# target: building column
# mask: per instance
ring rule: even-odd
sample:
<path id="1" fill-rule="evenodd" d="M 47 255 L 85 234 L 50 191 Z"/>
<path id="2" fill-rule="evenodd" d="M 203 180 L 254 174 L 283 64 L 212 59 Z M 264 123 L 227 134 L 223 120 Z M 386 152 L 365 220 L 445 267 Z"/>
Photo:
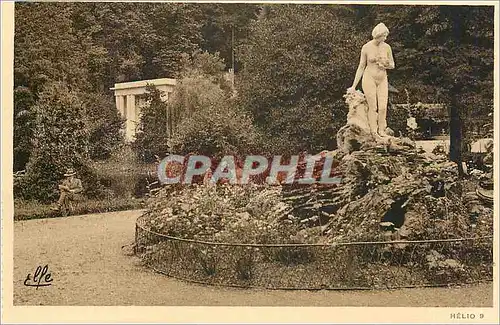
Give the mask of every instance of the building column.
<path id="1" fill-rule="evenodd" d="M 135 96 L 133 95 L 127 95 L 126 97 L 127 103 L 126 108 L 127 106 L 126 127 L 126 135 L 129 141 L 133 141 L 135 137 L 136 122 Z"/>
<path id="2" fill-rule="evenodd" d="M 116 106 L 118 111 L 120 115 L 120 117 L 125 117 L 124 114 L 123 99 L 121 95 L 116 95 L 115 98 Z"/>
<path id="3" fill-rule="evenodd" d="M 135 95 L 138 97 L 134 97 L 135 107 L 135 117 L 136 125 L 139 125 L 140 121 L 141 109 L 141 99 L 140 95 Z"/>

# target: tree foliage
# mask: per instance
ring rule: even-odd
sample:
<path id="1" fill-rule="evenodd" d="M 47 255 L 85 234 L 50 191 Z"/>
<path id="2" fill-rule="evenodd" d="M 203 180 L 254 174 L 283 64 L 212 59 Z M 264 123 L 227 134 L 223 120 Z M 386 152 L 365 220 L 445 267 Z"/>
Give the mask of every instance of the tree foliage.
<path id="1" fill-rule="evenodd" d="M 205 101 L 191 114 L 182 120 L 179 125 L 170 142 L 170 146 L 175 154 L 200 154 L 220 159 L 225 155 L 235 155 L 239 156 L 247 154 L 255 154 L 259 149 L 260 135 L 254 126 L 250 117 L 237 108 L 233 100 L 226 97 L 216 101 Z"/>
<path id="2" fill-rule="evenodd" d="M 15 170 L 24 169 L 33 148 L 31 141 L 35 125 L 33 108 L 44 86 L 53 82 L 60 82 L 72 90 L 77 90 L 82 96 L 82 103 L 86 108 L 83 116 L 89 128 L 90 143 L 88 147 L 90 158 L 104 160 L 120 141 L 120 121 L 109 89 L 117 82 L 180 76 L 187 57 L 202 49 L 221 53 L 230 63 L 232 44 L 231 31 L 235 31 L 236 39 L 240 41 L 244 38 L 246 26 L 254 17 L 255 5 L 164 3 L 112 3 L 80 2 L 76 3 L 16 3 L 14 83 L 16 96 L 14 122 Z M 220 73 L 217 77 L 225 91 L 229 88 L 222 83 L 223 77 Z M 222 60 L 217 70 L 227 67 Z M 199 63 L 209 56 L 200 56 Z"/>
<path id="3" fill-rule="evenodd" d="M 91 173 L 88 167 L 88 129 L 85 124 L 83 106 L 78 93 L 71 90 L 61 82 L 47 84 L 39 95 L 39 99 L 34 107 L 36 125 L 33 140 L 33 150 L 27 168 L 22 190 L 24 198 L 45 201 L 53 200 L 57 194 L 57 184 L 68 168 L 76 168 L 89 185 L 93 185 L 89 177 Z"/>
<path id="4" fill-rule="evenodd" d="M 97 92 L 90 92 L 88 93 L 81 93 L 80 96 L 84 110 L 84 114 L 83 118 L 87 126 L 89 139 L 88 152 L 89 157 L 94 160 L 104 160 L 110 158 L 113 151 L 120 147 L 123 142 L 123 135 L 120 131 L 124 124 L 124 119 L 120 116 L 115 106 L 113 98 L 108 94 Z"/>
<path id="5" fill-rule="evenodd" d="M 316 151 L 335 147 L 335 131 L 345 123 L 346 109 L 342 97 L 352 80 L 363 40 L 354 32 L 348 19 L 350 11 L 345 6 L 307 5 L 276 5 L 271 7 L 269 15 L 251 24 L 251 31 L 246 43 L 240 47 L 238 55 L 244 67 L 238 79 L 238 91 L 242 106 L 247 108 L 252 114 L 257 124 L 263 131 L 274 149 L 284 153 L 296 152 L 300 150 Z"/>
<path id="6" fill-rule="evenodd" d="M 390 33 L 388 43 L 392 46 L 397 68 L 389 73 L 390 83 L 401 90 L 400 97 L 393 98 L 393 102 L 406 102 L 404 89 L 409 91 L 412 103 L 420 102 L 443 103 L 450 108 L 452 143 L 452 160 L 460 160 L 461 139 L 469 125 L 475 122 L 470 118 L 487 118 L 493 107 L 493 6 L 370 6 L 270 5 L 263 16 L 251 25 L 250 35 L 238 52 L 244 68 L 239 77 L 239 89 L 242 105 L 251 111 L 257 123 L 272 141 L 272 146 L 277 148 L 285 146 L 293 150 L 302 149 L 317 150 L 334 146 L 331 139 L 337 128 L 336 123 L 343 124 L 344 111 L 342 97 L 346 86 L 350 84 L 354 75 L 362 43 L 370 40 L 372 27 L 381 21 L 389 25 Z"/>
<path id="7" fill-rule="evenodd" d="M 287 154 L 305 150 L 312 152 L 335 148 L 335 132 L 345 123 L 346 109 L 342 96 L 354 77 L 362 44 L 370 39 L 372 27 L 382 20 L 390 29 L 388 43 L 392 46 L 397 68 L 389 72 L 390 83 L 400 90 L 402 97 L 408 91 L 411 102 L 435 102 L 447 104 L 451 111 L 452 160 L 461 161 L 461 138 L 469 139 L 468 125 L 476 118 L 490 119 L 493 111 L 493 46 L 494 8 L 490 6 L 406 6 L 322 5 L 271 5 L 212 3 L 115 3 L 80 2 L 76 3 L 16 3 L 14 74 L 14 169 L 40 169 L 43 164 L 56 163 L 41 174 L 48 178 L 44 185 L 49 186 L 67 163 L 73 162 L 74 154 L 97 159 L 106 159 L 121 141 L 120 128 L 122 122 L 117 113 L 110 89 L 117 82 L 170 77 L 178 78 L 177 88 L 168 104 L 161 102 L 157 92 L 150 90 L 148 100 L 151 104 L 144 112 L 145 123 L 139 131 L 137 145 L 147 157 L 166 152 L 169 140 L 175 150 L 205 152 L 242 150 L 256 139 L 266 138 L 264 151 Z M 76 130 L 76 120 L 83 128 L 71 150 L 45 148 L 50 152 L 67 156 L 47 158 L 40 148 L 53 144 L 58 139 L 49 123 L 58 129 Z M 223 72 L 235 63 L 238 100 L 230 99 L 234 93 Z M 42 189 L 41 178 L 30 172 L 38 190 Z M 241 128 L 224 117 L 224 113 L 241 123 Z M 402 115 L 389 111 L 389 116 L 403 121 Z M 406 102 L 407 98 L 397 97 L 392 102 Z M 56 113 L 53 109 L 68 109 L 66 113 Z"/>
<path id="8" fill-rule="evenodd" d="M 168 152 L 181 154 L 196 153 L 216 156 L 223 153 L 238 153 L 246 149 L 255 148 L 257 135 L 250 118 L 243 113 L 231 99 L 232 90 L 224 75 L 225 64 L 218 54 L 213 55 L 206 52 L 197 51 L 191 55 L 183 55 L 182 64 L 175 89 L 169 96 L 168 102 L 164 101 L 163 94 L 153 86 L 149 88 L 146 100 L 148 104 L 143 108 L 138 131 L 134 145 L 139 155 L 146 161 L 153 161 L 155 155 L 162 157 Z"/>
<path id="9" fill-rule="evenodd" d="M 225 63 L 226 70 L 230 68 L 234 65 L 236 73 L 240 67 L 240 58 L 233 52 L 237 47 L 245 43 L 250 31 L 250 25 L 252 21 L 256 19 L 261 9 L 260 5 L 248 3 L 230 4 L 232 3 L 212 3 L 210 4 L 203 4 L 201 7 L 203 17 L 202 21 L 204 22 L 201 29 L 202 39 L 200 46 L 202 50 L 212 53 L 219 52 Z"/>
<path id="10" fill-rule="evenodd" d="M 35 123 L 35 115 L 32 109 L 36 100 L 34 94 L 26 87 L 16 87 L 14 90 L 14 118 L 13 143 L 14 165 L 14 170 L 22 170 L 29 160 L 30 154 L 33 148 L 31 138 L 32 140 Z"/>
<path id="11" fill-rule="evenodd" d="M 133 147 L 138 157 L 143 161 L 150 162 L 155 161 L 155 156 L 163 157 L 168 151 L 168 141 L 170 130 L 168 111 L 168 106 L 163 97 L 165 94 L 150 84 L 146 89 L 145 100 L 146 104 L 141 109 L 141 115 Z"/>
<path id="12" fill-rule="evenodd" d="M 468 126 L 475 123 L 474 119 L 488 118 L 488 114 L 493 112 L 494 10 L 493 6 L 364 6 L 362 19 L 367 22 L 384 21 L 390 28 L 390 40 L 393 50 L 396 54 L 396 69 L 390 74 L 397 86 L 409 89 L 414 101 L 422 101 L 441 102 L 447 104 L 450 109 L 451 160 L 462 161 L 462 138 L 468 139 L 471 135 L 467 133 Z"/>
<path id="13" fill-rule="evenodd" d="M 63 3 L 17 3 L 15 9 L 16 16 L 15 27 L 14 68 L 14 86 L 26 86 L 36 95 L 42 90 L 47 82 L 61 82 L 72 88 L 78 87 L 83 89 L 86 82 L 86 67 L 84 63 L 85 58 L 84 54 L 86 49 L 81 46 L 80 40 L 76 35 L 72 25 L 72 17 L 73 7 Z"/>

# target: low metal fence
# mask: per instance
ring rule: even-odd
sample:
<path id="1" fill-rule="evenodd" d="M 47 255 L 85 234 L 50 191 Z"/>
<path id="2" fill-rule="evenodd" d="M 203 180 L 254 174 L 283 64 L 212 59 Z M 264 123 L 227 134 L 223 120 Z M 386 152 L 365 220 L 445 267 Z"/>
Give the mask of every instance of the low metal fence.
<path id="1" fill-rule="evenodd" d="M 313 290 L 401 288 L 405 287 L 444 286 L 491 281 L 493 273 L 493 237 L 417 241 L 361 242 L 327 244 L 247 244 L 206 242 L 173 237 L 154 232 L 148 229 L 142 216 L 136 222 L 136 252 L 151 269 L 166 275 L 188 281 L 212 285 L 277 289 Z"/>

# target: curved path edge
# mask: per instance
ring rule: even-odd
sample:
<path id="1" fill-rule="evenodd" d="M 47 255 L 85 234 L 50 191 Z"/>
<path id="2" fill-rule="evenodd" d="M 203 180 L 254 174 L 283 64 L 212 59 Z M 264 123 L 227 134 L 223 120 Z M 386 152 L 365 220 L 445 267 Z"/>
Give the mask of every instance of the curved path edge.
<path id="1" fill-rule="evenodd" d="M 180 281 L 157 273 L 143 266 L 140 260 L 131 254 L 127 246 L 134 242 L 135 222 L 142 210 L 126 211 L 59 218 L 18 221 L 14 223 L 14 305 L 95 306 L 289 306 L 346 306 L 403 307 L 423 306 L 428 307 L 491 307 L 493 303 L 493 283 L 449 288 L 417 288 L 377 291 L 283 291 L 252 289 L 242 289 L 206 286 Z M 23 283 L 28 273 L 33 273 L 38 265 L 48 265 L 54 280 L 51 286 L 38 288 L 26 287 Z"/>

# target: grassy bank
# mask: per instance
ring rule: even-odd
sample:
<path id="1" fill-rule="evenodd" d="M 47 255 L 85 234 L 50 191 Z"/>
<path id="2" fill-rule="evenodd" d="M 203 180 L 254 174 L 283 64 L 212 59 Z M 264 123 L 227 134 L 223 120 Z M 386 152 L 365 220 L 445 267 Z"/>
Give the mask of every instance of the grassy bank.
<path id="1" fill-rule="evenodd" d="M 96 213 L 100 213 L 135 209 L 139 209 L 143 207 L 143 199 L 133 198 L 113 198 L 115 199 L 97 200 L 87 200 L 76 203 L 70 215 L 78 215 Z M 47 218 L 61 217 L 61 213 L 50 209 L 55 205 L 49 205 L 31 201 L 16 200 L 14 203 L 14 220 L 25 220 Z"/>

